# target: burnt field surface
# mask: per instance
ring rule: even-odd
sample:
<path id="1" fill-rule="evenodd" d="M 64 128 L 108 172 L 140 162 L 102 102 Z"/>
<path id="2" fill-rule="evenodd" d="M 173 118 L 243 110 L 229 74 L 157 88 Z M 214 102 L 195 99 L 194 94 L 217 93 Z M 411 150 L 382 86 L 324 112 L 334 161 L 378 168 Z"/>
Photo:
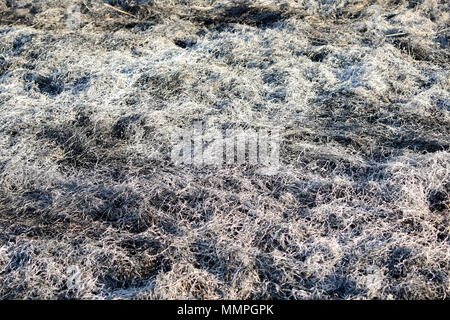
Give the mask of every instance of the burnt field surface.
<path id="1" fill-rule="evenodd" d="M 449 3 L 441 0 L 392 1 L 374 0 L 289 1 L 125 0 L 84 0 L 64 1 L 0 0 L 0 299 L 447 299 L 450 294 L 449 263 L 450 146 Z M 214 128 L 277 128 L 280 133 L 280 170 L 267 176 L 257 165 L 177 166 L 171 161 L 172 133 L 200 119 Z"/>

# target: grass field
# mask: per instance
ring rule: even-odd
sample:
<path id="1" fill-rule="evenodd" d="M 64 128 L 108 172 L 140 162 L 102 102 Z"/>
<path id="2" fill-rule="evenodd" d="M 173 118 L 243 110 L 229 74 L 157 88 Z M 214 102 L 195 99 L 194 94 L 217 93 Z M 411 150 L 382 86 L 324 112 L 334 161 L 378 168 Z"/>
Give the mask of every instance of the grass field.
<path id="1" fill-rule="evenodd" d="M 450 101 L 449 2 L 444 0 L 322 0 L 213 1 L 201 0 L 84 0 L 64 1 L 0 0 L 0 299 L 448 299 L 450 292 L 449 264 L 450 172 Z M 213 128 L 264 128 L 280 130 L 280 170 L 267 176 L 258 165 L 176 166 L 171 159 L 172 133 L 200 119 Z"/>

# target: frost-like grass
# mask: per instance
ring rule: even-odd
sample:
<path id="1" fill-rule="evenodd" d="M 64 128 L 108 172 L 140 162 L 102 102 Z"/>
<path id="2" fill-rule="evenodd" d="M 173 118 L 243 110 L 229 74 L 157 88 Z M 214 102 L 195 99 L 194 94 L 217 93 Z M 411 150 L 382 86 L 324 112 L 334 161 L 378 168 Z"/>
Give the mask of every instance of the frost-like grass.
<path id="1" fill-rule="evenodd" d="M 448 27 L 449 7 L 444 1 L 253 1 L 251 5 L 229 1 L 108 1 L 118 11 L 98 1 L 75 1 L 81 8 L 81 29 L 66 29 L 68 1 L 0 1 L 0 297 L 4 299 L 41 298 L 132 299 L 446 299 L 450 293 L 449 262 L 450 125 Z M 261 175 L 255 166 L 177 167 L 170 161 L 171 133 L 202 118 L 211 127 L 280 128 L 282 169 L 275 175 Z"/>

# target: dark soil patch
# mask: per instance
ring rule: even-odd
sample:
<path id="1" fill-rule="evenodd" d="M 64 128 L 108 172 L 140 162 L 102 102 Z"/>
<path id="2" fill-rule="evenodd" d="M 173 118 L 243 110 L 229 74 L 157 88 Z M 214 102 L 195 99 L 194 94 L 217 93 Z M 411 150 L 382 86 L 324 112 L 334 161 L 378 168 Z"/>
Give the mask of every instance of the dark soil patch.
<path id="1" fill-rule="evenodd" d="M 199 24 L 210 28 L 217 26 L 221 26 L 234 23 L 258 27 L 261 28 L 266 28 L 271 26 L 278 22 L 293 16 L 296 13 L 280 7 L 276 8 L 272 7 L 267 7 L 255 5 L 251 5 L 247 3 L 243 3 L 232 7 L 226 8 L 218 13 L 214 13 L 206 12 L 207 13 L 198 12 L 194 15 L 190 16 L 184 16 L 183 19 L 191 20 Z"/>

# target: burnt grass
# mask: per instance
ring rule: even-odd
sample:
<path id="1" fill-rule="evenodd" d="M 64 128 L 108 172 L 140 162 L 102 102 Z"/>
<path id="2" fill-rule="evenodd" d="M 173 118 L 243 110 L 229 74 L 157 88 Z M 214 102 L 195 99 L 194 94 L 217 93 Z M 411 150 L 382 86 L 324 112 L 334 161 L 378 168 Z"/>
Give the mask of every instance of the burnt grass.
<path id="1" fill-rule="evenodd" d="M 131 0 L 77 1 L 81 19 L 77 29 L 67 28 L 68 6 L 57 1 L 6 0 L 0 4 L 0 299 L 446 299 L 450 294 L 449 281 L 450 127 L 448 27 L 449 5 L 444 1 L 305 1 L 298 5 L 293 1 L 137 1 Z M 280 129 L 280 169 L 270 173 L 261 165 L 176 165 L 171 159 L 173 133 L 199 120 L 223 133 L 226 129 Z M 204 137 L 205 149 L 215 139 Z"/>

